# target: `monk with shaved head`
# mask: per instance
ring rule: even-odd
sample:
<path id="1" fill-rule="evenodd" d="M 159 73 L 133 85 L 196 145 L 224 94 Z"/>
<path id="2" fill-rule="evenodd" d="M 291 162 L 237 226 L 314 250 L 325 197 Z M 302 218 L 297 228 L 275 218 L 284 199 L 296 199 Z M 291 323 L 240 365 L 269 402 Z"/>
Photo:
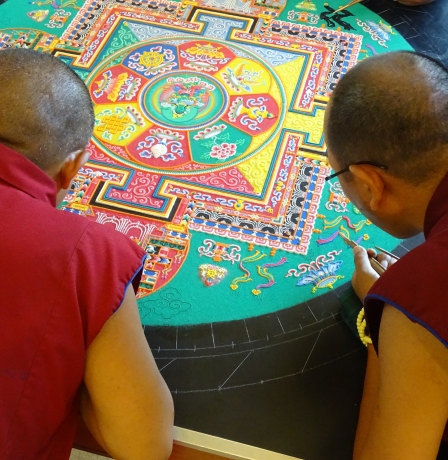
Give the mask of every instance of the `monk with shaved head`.
<path id="1" fill-rule="evenodd" d="M 0 143 L 20 152 L 40 168 L 48 172 L 56 172 L 57 167 L 66 160 L 70 153 L 84 150 L 91 136 L 94 122 L 93 108 L 89 93 L 82 80 L 64 63 L 50 55 L 31 51 L 10 49 L 2 52 L 0 58 L 1 103 L 0 108 Z"/>
<path id="2" fill-rule="evenodd" d="M 358 64 L 343 77 L 332 95 L 325 119 L 325 136 L 328 147 L 328 159 L 337 176 L 346 195 L 361 212 L 376 225 L 397 238 L 407 238 L 424 232 L 425 242 L 394 263 L 394 259 L 357 246 L 354 250 L 355 270 L 352 281 L 354 289 L 363 302 L 369 331 L 373 344 L 368 346 L 368 364 L 353 458 L 357 460 L 423 460 L 448 458 L 443 440 L 448 417 L 448 290 L 446 262 L 448 258 L 448 70 L 430 58 L 413 52 L 396 52 L 373 57 Z M 387 270 L 380 276 L 371 268 L 368 257 L 376 257 Z"/>
<path id="3" fill-rule="evenodd" d="M 77 420 L 80 414 L 101 447 L 113 457 L 123 459 L 168 459 L 172 445 L 173 408 L 171 395 L 156 366 L 142 331 L 135 297 L 146 253 L 125 235 L 77 215 L 57 210 L 55 205 L 61 200 L 75 175 L 88 159 L 87 148 L 94 124 L 93 106 L 88 91 L 81 79 L 60 60 L 50 55 L 24 49 L 0 51 L 0 387 L 0 459 L 60 460 L 69 458 L 75 435 Z"/>

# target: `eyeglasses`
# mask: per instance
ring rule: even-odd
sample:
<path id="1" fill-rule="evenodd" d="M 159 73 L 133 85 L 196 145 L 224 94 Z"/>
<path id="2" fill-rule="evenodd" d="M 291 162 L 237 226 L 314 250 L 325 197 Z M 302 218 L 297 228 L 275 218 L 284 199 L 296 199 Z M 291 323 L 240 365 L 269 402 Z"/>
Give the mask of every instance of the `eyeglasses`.
<path id="1" fill-rule="evenodd" d="M 353 163 L 341 170 L 330 175 L 325 177 L 325 181 L 328 181 L 337 176 L 344 173 L 349 171 L 350 166 L 355 165 L 370 165 L 379 168 L 383 170 L 388 170 L 387 166 L 382 165 L 374 162 L 366 161 L 358 161 L 360 162 Z"/>

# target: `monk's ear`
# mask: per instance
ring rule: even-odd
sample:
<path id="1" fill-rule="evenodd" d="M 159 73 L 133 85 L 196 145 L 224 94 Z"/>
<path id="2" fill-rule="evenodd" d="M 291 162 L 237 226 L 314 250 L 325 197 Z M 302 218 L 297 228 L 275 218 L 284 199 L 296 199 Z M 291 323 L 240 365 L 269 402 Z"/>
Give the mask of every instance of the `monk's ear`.
<path id="1" fill-rule="evenodd" d="M 350 165 L 350 171 L 356 181 L 358 187 L 361 187 L 361 192 L 363 195 L 364 200 L 369 206 L 372 211 L 377 211 L 381 204 L 384 198 L 385 186 L 383 178 L 378 169 L 370 165 Z"/>
<path id="2" fill-rule="evenodd" d="M 72 180 L 82 166 L 85 164 L 89 157 L 89 153 L 85 150 L 78 150 L 69 154 L 66 158 L 59 171 L 57 175 L 56 181 L 60 189 L 68 189 Z"/>

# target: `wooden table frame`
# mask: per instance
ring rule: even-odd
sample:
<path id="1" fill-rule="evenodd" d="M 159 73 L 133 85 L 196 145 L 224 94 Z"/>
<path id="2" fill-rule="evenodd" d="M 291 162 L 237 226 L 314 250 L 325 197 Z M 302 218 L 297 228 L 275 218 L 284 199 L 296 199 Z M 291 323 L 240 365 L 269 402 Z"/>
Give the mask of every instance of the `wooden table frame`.
<path id="1" fill-rule="evenodd" d="M 217 460 L 221 459 L 244 460 L 302 460 L 297 458 L 262 449 L 248 445 L 209 435 L 183 428 L 175 427 L 173 435 L 174 439 L 173 451 L 170 460 Z M 111 458 L 101 447 L 96 441 L 91 434 L 81 418 L 79 417 L 75 442 L 73 447 L 77 449 Z"/>

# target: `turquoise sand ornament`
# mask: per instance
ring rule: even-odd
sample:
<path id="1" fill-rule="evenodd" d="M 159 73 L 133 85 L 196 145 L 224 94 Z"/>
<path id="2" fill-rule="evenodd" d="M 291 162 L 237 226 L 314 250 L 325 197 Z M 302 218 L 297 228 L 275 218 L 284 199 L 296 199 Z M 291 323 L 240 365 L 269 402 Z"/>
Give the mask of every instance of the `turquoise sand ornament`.
<path id="1" fill-rule="evenodd" d="M 304 263 L 298 265 L 298 270 L 294 269 L 289 270 L 285 277 L 294 276 L 299 278 L 297 281 L 296 286 L 303 286 L 313 284 L 312 293 L 316 293 L 317 289 L 326 288 L 333 289 L 333 285 L 340 279 L 344 279 L 344 276 L 336 274 L 343 262 L 340 260 L 335 260 L 334 256 L 340 254 L 341 250 L 337 251 L 330 251 L 327 255 L 320 255 L 313 261 L 308 264 Z"/>

